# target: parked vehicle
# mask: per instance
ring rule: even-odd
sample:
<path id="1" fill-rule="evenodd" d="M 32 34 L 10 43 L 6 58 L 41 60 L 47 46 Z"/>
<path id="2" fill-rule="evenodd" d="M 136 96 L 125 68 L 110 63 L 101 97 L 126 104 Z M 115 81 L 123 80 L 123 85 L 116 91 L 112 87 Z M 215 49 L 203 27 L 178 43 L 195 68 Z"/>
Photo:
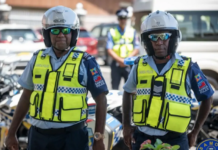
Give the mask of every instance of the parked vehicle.
<path id="1" fill-rule="evenodd" d="M 92 34 L 98 41 L 97 50 L 98 48 L 98 57 L 102 58 L 107 66 L 108 65 L 112 62 L 112 60 L 110 56 L 108 56 L 108 55 L 106 47 L 107 41 L 107 37 L 108 31 L 112 28 L 114 28 L 118 26 L 119 25 L 115 23 L 111 23 L 109 24 L 101 24 L 96 26 L 92 28 L 91 32 Z"/>
<path id="2" fill-rule="evenodd" d="M 179 45 L 177 52 L 181 53 L 181 55 L 187 56 L 192 58 L 192 61 L 197 62 L 199 66 L 203 72 L 206 76 L 212 86 L 216 90 L 218 90 L 218 45 L 218 1 L 196 0 L 184 0 L 179 2 L 172 0 L 167 0 L 163 1 L 159 0 L 147 0 L 145 1 L 139 0 L 133 2 L 134 15 L 136 16 L 136 29 L 140 30 L 141 21 L 151 12 L 159 10 L 163 10 L 170 13 L 177 19 L 180 31 L 182 32 L 182 40 Z"/>
<path id="3" fill-rule="evenodd" d="M 0 27 L 0 51 L 5 51 L 6 53 L 11 52 L 19 52 L 30 51 L 35 52 L 35 51 L 40 49 L 45 48 L 44 42 L 38 37 L 36 32 L 30 27 L 26 25 L 8 24 L 1 24 Z"/>
<path id="4" fill-rule="evenodd" d="M 218 92 L 217 90 L 213 96 L 213 103 L 211 107 L 211 110 L 199 133 L 197 138 L 197 142 L 195 143 L 199 144 L 203 141 L 209 138 L 216 139 L 218 138 Z M 188 132 L 192 132 L 191 131 L 195 123 L 195 120 L 198 113 L 200 103 L 194 100 L 193 100 L 192 104 L 191 119 L 188 129 Z"/>
<path id="5" fill-rule="evenodd" d="M 122 122 L 122 100 L 123 92 L 118 90 L 110 90 L 106 97 L 107 99 L 107 112 L 111 115 L 115 117 L 115 118 L 121 122 Z M 88 100 L 88 103 L 92 103 L 95 104 L 95 102 L 93 98 L 91 96 Z"/>
<path id="6" fill-rule="evenodd" d="M 1 55 L 1 51 L 0 54 L 0 61 L 2 62 L 2 66 L 0 72 L 1 74 L 6 75 L 10 75 L 15 74 L 20 76 L 23 72 L 29 61 L 33 55 L 33 52 L 29 52 L 25 51 L 27 52 L 11 52 L 7 54 L 8 53 L 5 53 Z M 8 59 L 9 58 L 11 59 Z"/>
<path id="7" fill-rule="evenodd" d="M 77 41 L 77 46 L 76 44 L 77 49 L 88 53 L 91 55 L 96 57 L 98 53 L 97 49 L 97 45 L 98 43 L 97 39 L 92 36 L 86 29 L 82 28 L 80 30 L 79 37 Z"/>

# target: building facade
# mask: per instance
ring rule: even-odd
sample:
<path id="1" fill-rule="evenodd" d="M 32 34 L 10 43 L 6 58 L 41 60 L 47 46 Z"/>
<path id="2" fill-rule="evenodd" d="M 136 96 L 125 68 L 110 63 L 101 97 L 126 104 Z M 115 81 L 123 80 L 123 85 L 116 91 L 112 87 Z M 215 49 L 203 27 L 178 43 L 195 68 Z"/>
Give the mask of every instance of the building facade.
<path id="1" fill-rule="evenodd" d="M 35 1 L 27 0 L 7 0 L 6 3 L 12 7 L 12 9 L 9 16 L 9 23 L 26 24 L 36 28 L 40 28 L 41 26 L 41 20 L 44 12 L 48 9 L 55 6 L 60 5 L 66 6 L 71 8 L 71 9 L 75 10 L 79 8 L 81 9 L 81 3 L 83 6 L 82 10 L 83 8 L 87 14 L 82 17 L 83 27 L 89 30 L 94 26 L 101 23 L 110 23 L 118 21 L 115 15 L 116 10 L 120 8 L 124 8 L 132 5 L 132 0 L 72 0 L 39 0 Z M 79 5 L 77 4 L 80 3 Z"/>

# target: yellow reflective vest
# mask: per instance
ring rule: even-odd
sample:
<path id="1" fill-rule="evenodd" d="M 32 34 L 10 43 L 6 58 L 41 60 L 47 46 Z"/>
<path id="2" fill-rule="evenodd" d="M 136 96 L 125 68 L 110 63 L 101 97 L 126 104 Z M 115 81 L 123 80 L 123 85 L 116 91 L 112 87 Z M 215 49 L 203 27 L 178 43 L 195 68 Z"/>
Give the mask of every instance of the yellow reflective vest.
<path id="1" fill-rule="evenodd" d="M 131 54 L 134 49 L 133 41 L 134 39 L 134 34 L 135 30 L 133 28 L 127 27 L 125 30 L 125 32 L 122 36 L 120 33 L 118 29 L 117 28 L 113 29 L 113 28 L 110 29 L 110 33 L 113 39 L 114 44 L 113 49 L 113 50 L 119 57 L 124 58 L 128 57 L 129 55 L 130 54 Z"/>
<path id="2" fill-rule="evenodd" d="M 30 116 L 36 119 L 54 122 L 78 122 L 87 118 L 87 105 L 86 101 L 87 91 L 85 87 L 79 83 L 78 79 L 79 73 L 80 64 L 82 60 L 84 52 L 74 51 L 70 52 L 67 58 L 63 64 L 57 70 L 53 70 L 50 61 L 50 56 L 44 54 L 42 49 L 37 55 L 33 70 L 33 77 L 32 77 L 34 85 L 34 90 L 31 95 L 30 100 Z"/>
<path id="3" fill-rule="evenodd" d="M 138 64 L 137 73 L 137 92 L 136 96 L 133 100 L 133 122 L 138 126 L 146 126 L 154 128 L 168 131 L 172 131 L 182 133 L 184 133 L 186 130 L 190 121 L 191 115 L 191 97 L 187 94 L 186 89 L 186 77 L 190 62 L 190 58 L 184 58 L 184 56 L 182 60 L 176 60 L 170 69 L 163 75 L 158 75 L 152 67 L 146 62 L 146 58 L 141 57 Z M 154 83 L 158 83 L 158 88 Z M 159 91 L 160 93 L 156 92 Z"/>

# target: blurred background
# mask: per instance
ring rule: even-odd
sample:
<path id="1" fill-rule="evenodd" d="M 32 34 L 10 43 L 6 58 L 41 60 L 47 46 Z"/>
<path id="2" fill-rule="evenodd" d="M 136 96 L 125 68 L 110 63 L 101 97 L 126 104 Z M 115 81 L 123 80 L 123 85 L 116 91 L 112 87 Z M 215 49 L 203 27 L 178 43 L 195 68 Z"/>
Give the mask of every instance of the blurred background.
<path id="1" fill-rule="evenodd" d="M 13 92 L 13 88 L 20 89 L 20 87 L 16 81 L 22 73 L 34 52 L 45 47 L 41 30 L 42 26 L 41 21 L 44 12 L 50 8 L 59 5 L 69 7 L 75 11 L 78 15 L 81 23 L 80 36 L 77 43 L 78 50 L 84 51 L 96 57 L 97 62 L 101 65 L 101 70 L 110 91 L 111 89 L 111 84 L 110 67 L 111 59 L 108 55 L 106 49 L 107 34 L 110 28 L 117 27 L 118 23 L 115 13 L 119 8 L 126 8 L 129 13 L 128 26 L 133 26 L 137 31 L 138 36 L 140 40 L 140 26 L 145 17 L 150 13 L 157 10 L 163 10 L 171 13 L 178 21 L 180 30 L 182 33 L 182 38 L 177 51 L 182 55 L 192 57 L 192 61 L 197 62 L 209 81 L 214 90 L 218 90 L 218 6 L 218 0 L 0 0 L 0 87 L 0 98 L 1 98 Z M 141 45 L 139 55 L 144 55 L 145 51 Z M 124 83 L 122 80 L 119 90 L 121 90 Z M 216 127 L 218 123 L 213 121 Z M 217 134 L 213 136 L 217 138 Z"/>
<path id="2" fill-rule="evenodd" d="M 173 14 L 179 23 L 179 27 L 182 33 L 182 40 L 177 50 L 180 54 L 192 57 L 192 60 L 197 62 L 210 82 L 214 89 L 218 90 L 218 60 L 217 56 L 218 48 L 218 0 L 164 0 L 166 1 L 158 0 L 81 0 L 39 0 L 35 1 L 27 0 L 0 0 L 0 60 L 3 66 L 0 70 L 4 73 L 9 74 L 15 73 L 20 75 L 34 52 L 45 47 L 43 41 L 43 37 L 41 33 L 41 20 L 44 12 L 48 9 L 54 6 L 61 5 L 72 8 L 78 15 L 81 23 L 81 29 L 80 36 L 77 43 L 78 49 L 85 51 L 94 56 L 95 56 L 102 69 L 106 73 L 105 77 L 110 90 L 110 67 L 111 59 L 108 55 L 106 49 L 107 34 L 110 28 L 116 27 L 118 22 L 115 13 L 119 8 L 126 8 L 129 13 L 128 25 L 133 27 L 137 30 L 139 39 L 140 39 L 140 26 L 144 18 L 151 12 L 158 10 L 164 10 Z M 145 54 L 145 50 L 140 46 L 140 55 Z M 120 87 L 122 90 L 123 81 Z M 9 57 L 12 59 L 7 59 Z"/>

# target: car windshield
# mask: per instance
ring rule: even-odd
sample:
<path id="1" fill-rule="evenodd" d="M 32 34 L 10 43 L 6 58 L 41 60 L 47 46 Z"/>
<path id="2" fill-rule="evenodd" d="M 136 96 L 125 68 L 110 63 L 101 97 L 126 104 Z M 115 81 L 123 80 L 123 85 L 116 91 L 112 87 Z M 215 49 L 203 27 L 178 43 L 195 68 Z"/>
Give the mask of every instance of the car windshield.
<path id="1" fill-rule="evenodd" d="M 84 30 L 80 30 L 79 38 L 80 37 L 81 38 L 92 37 L 92 36 L 88 31 Z"/>
<path id="2" fill-rule="evenodd" d="M 34 32 L 30 29 L 5 29 L 1 31 L 1 40 L 5 40 L 9 41 L 16 40 L 32 40 L 32 41 L 37 39 L 37 38 Z"/>
<path id="3" fill-rule="evenodd" d="M 185 41 L 217 41 L 218 39 L 218 11 L 169 11 L 177 20 L 179 24 L 179 29 L 181 30 L 182 34 L 182 40 Z"/>

